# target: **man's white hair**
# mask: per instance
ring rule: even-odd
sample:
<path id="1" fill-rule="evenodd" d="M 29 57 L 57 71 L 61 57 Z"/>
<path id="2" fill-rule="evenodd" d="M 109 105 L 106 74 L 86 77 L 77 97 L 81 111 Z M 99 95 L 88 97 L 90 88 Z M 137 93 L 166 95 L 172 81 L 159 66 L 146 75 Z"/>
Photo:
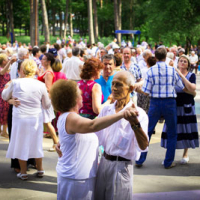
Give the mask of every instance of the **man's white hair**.
<path id="1" fill-rule="evenodd" d="M 67 54 L 72 53 L 72 51 L 73 50 L 69 49 L 67 50 Z"/>
<path id="2" fill-rule="evenodd" d="M 149 49 L 145 49 L 147 50 L 144 50 L 143 54 L 142 54 L 144 58 L 148 55 L 152 55 L 152 53 Z"/>
<path id="3" fill-rule="evenodd" d="M 29 49 L 24 48 L 20 48 L 18 51 L 18 58 L 22 60 L 23 59 L 26 54 L 27 56 L 28 50 Z"/>
<path id="4" fill-rule="evenodd" d="M 174 55 L 172 52 L 168 52 L 167 55 L 168 58 L 173 59 Z"/>

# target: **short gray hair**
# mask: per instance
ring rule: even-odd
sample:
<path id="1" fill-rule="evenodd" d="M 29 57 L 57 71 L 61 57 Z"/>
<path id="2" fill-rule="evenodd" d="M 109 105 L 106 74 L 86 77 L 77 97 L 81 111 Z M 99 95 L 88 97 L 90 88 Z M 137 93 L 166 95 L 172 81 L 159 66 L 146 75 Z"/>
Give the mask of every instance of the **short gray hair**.
<path id="1" fill-rule="evenodd" d="M 76 47 L 75 46 L 72 50 L 72 55 L 74 56 L 78 56 L 80 53 L 80 48 Z"/>
<path id="2" fill-rule="evenodd" d="M 113 54 L 105 54 L 102 58 L 101 62 L 103 62 L 103 60 L 113 60 L 115 65 L 116 63 L 116 62 L 115 58 Z"/>
<path id="3" fill-rule="evenodd" d="M 69 49 L 67 50 L 67 54 L 72 53 L 72 51 L 73 50 Z"/>
<path id="4" fill-rule="evenodd" d="M 147 50 L 144 50 L 143 54 L 142 54 L 144 58 L 149 55 L 152 55 L 152 53 L 149 49 L 145 49 Z"/>
<path id="5" fill-rule="evenodd" d="M 22 48 L 18 49 L 18 57 L 20 60 L 24 59 L 24 56 L 27 55 L 28 51 L 29 50 L 25 48 Z"/>

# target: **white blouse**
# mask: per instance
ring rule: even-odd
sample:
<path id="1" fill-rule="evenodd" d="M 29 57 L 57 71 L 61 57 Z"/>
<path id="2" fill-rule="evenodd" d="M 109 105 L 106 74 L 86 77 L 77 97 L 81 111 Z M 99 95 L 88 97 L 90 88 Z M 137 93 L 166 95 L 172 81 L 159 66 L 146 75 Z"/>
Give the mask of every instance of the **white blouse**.
<path id="1" fill-rule="evenodd" d="M 3 90 L 2 95 L 2 99 L 6 101 L 13 97 L 13 98 L 17 98 L 20 102 L 20 105 L 17 107 L 13 106 L 13 116 L 16 117 L 37 116 L 38 116 L 38 114 L 42 113 L 42 108 L 47 109 L 51 106 L 51 102 L 49 98 L 45 84 L 35 79 L 29 78 L 21 78 L 17 79 L 14 79 L 7 88 Z"/>

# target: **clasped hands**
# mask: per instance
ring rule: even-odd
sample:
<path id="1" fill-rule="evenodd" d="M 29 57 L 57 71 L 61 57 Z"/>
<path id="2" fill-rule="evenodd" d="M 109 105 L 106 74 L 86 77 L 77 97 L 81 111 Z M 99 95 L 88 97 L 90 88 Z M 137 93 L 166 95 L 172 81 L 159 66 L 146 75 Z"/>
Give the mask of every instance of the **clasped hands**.
<path id="1" fill-rule="evenodd" d="M 124 114 L 124 119 L 125 119 L 130 122 L 131 125 L 139 123 L 138 119 L 137 118 L 137 117 L 139 114 L 133 102 L 132 106 L 129 107 L 125 109 Z"/>

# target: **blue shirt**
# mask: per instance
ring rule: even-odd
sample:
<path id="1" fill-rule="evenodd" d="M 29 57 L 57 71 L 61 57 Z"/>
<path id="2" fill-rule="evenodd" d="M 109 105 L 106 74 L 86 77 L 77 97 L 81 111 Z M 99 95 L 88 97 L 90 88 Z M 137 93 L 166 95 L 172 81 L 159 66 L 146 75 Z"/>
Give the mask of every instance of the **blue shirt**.
<path id="1" fill-rule="evenodd" d="M 121 68 L 123 70 L 128 71 L 133 75 L 135 77 L 136 81 L 142 78 L 142 74 L 140 69 L 138 65 L 132 62 L 131 63 L 130 68 L 129 66 L 129 70 L 127 70 L 126 66 L 125 65 L 123 61 Z"/>
<path id="2" fill-rule="evenodd" d="M 174 67 L 169 66 L 164 62 L 157 62 L 157 64 L 152 67 L 147 71 L 147 75 L 144 83 L 142 89 L 145 93 L 148 93 L 151 97 L 156 98 L 176 98 L 177 94 L 176 96 L 175 86 L 180 87 L 178 88 L 184 89 L 184 86 L 180 77 L 177 72 L 176 72 Z"/>
<path id="3" fill-rule="evenodd" d="M 107 100 L 111 93 L 112 79 L 113 81 L 114 74 L 111 76 L 109 76 L 107 81 L 106 82 L 102 75 L 101 74 L 100 78 L 95 80 L 95 82 L 100 84 L 102 89 L 102 92 L 104 97 L 103 104 L 106 100 L 107 102 Z"/>

